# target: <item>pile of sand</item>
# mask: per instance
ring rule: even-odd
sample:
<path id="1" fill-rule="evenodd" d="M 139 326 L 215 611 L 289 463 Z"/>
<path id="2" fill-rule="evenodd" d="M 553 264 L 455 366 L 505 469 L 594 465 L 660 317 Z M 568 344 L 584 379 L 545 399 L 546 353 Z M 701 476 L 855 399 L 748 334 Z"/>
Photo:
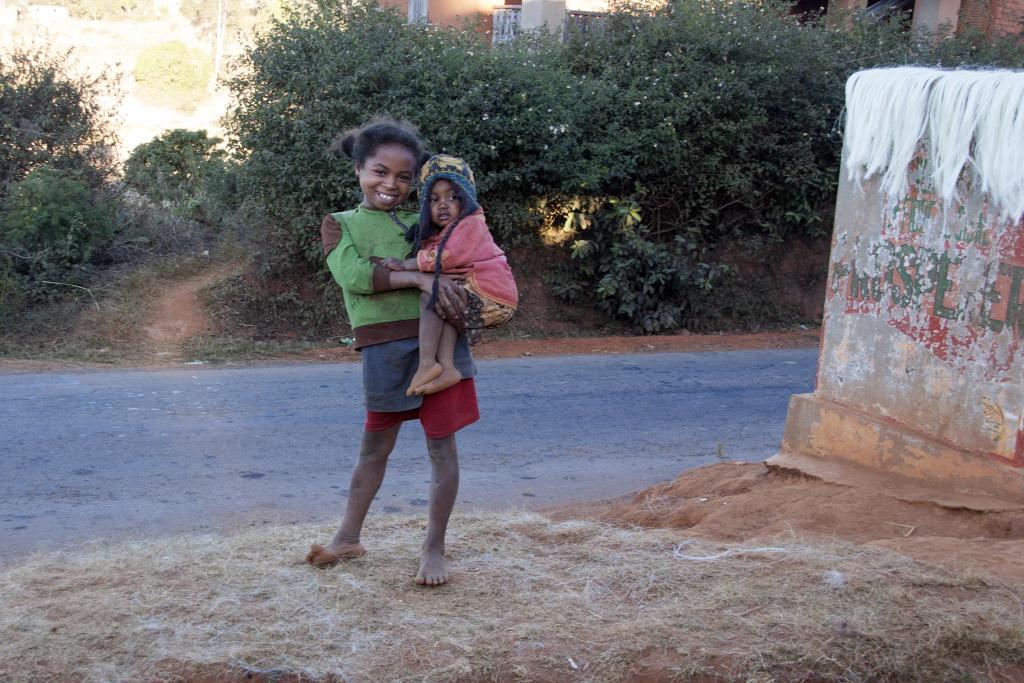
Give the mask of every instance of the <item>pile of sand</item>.
<path id="1" fill-rule="evenodd" d="M 792 537 L 814 538 L 825 543 L 832 538 L 852 543 L 890 549 L 923 562 L 960 572 L 968 571 L 1016 583 L 1024 583 L 1024 511 L 990 512 L 948 508 L 929 503 L 907 502 L 868 490 L 831 484 L 801 475 L 770 471 L 764 465 L 749 463 L 725 463 L 690 470 L 671 482 L 657 485 L 627 500 L 555 511 L 555 517 L 581 516 L 617 524 L 630 524 L 644 527 L 686 529 L 690 535 L 719 541 L 744 542 L 765 538 Z"/>

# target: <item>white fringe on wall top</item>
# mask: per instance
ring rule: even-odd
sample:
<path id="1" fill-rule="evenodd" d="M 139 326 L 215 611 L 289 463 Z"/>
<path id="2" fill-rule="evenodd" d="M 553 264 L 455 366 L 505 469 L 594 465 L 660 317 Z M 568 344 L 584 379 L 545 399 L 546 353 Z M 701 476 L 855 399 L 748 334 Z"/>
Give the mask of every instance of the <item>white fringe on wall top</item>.
<path id="1" fill-rule="evenodd" d="M 850 180 L 859 181 L 881 174 L 881 189 L 890 196 L 901 197 L 908 191 L 908 168 L 924 137 L 931 178 L 937 194 L 947 203 L 956 197 L 957 183 L 965 166 L 1002 215 L 1017 223 L 1024 215 L 1024 72 L 1001 70 L 947 70 L 917 67 L 899 67 L 859 71 L 846 82 L 845 166 Z"/>

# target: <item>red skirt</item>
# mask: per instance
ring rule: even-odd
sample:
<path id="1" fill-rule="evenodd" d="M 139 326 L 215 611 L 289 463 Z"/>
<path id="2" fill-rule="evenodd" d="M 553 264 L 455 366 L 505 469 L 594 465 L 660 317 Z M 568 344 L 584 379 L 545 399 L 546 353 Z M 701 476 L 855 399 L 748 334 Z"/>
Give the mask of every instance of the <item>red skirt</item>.
<path id="1" fill-rule="evenodd" d="M 380 412 L 367 410 L 365 430 L 372 432 L 384 431 L 403 421 L 419 419 L 428 438 L 441 439 L 452 435 L 464 427 L 478 420 L 479 416 L 474 380 L 470 377 L 442 391 L 424 396 L 421 407 L 399 412 Z"/>

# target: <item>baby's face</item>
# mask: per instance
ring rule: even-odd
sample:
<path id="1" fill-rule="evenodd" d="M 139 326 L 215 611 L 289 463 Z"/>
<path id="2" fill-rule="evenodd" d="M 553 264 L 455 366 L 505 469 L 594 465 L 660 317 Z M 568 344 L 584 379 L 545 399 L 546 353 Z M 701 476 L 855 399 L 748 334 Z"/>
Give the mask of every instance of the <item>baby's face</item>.
<path id="1" fill-rule="evenodd" d="M 461 214 L 461 200 L 456 196 L 454 185 L 446 179 L 439 179 L 432 185 L 429 197 L 430 215 L 433 223 L 443 229 L 447 227 Z"/>

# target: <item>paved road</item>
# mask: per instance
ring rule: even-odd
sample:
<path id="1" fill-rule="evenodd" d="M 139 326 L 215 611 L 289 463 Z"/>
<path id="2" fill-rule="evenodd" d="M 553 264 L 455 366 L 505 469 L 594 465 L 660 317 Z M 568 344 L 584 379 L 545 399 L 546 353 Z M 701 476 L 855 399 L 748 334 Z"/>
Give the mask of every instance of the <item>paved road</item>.
<path id="1" fill-rule="evenodd" d="M 0 563 L 46 547 L 68 547 L 93 538 L 124 539 L 256 524 L 324 521 L 340 513 L 362 424 L 360 369 L 355 363 L 232 368 L 188 367 L 183 369 L 13 374 L 0 376 Z M 760 460 L 778 450 L 789 395 L 812 390 L 817 349 L 510 359 L 479 362 L 478 390 L 483 419 L 459 434 L 463 508 L 535 507 L 621 495 L 672 478 L 684 469 L 715 461 L 719 447 L 729 459 Z M 375 507 L 378 511 L 424 510 L 428 475 L 421 429 L 413 422 L 404 428 Z"/>

